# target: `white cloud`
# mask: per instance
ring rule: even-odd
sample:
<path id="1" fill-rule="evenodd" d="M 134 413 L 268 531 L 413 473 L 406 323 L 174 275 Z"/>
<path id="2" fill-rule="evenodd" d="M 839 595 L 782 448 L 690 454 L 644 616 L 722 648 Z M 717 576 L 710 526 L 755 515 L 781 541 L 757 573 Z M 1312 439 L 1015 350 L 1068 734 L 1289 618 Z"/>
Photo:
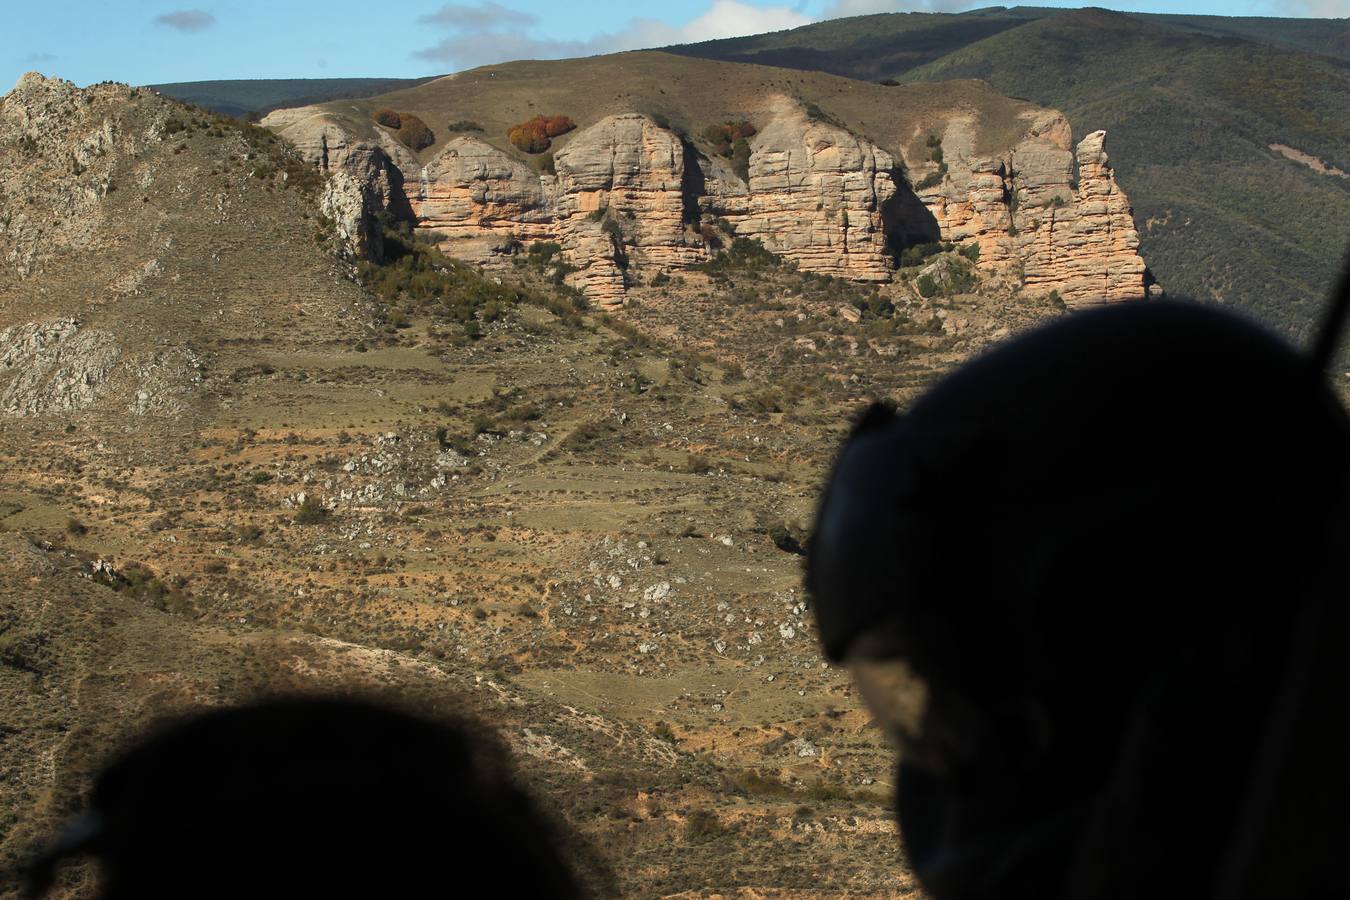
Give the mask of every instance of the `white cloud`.
<path id="1" fill-rule="evenodd" d="M 172 11 L 159 15 L 154 20 L 155 24 L 166 26 L 182 32 L 195 32 L 205 30 L 216 24 L 216 19 L 211 13 L 198 9 Z"/>
<path id="2" fill-rule="evenodd" d="M 815 20 L 787 6 L 758 7 L 735 0 L 715 0 L 703 14 L 678 27 L 650 18 L 632 18 L 619 31 L 599 34 L 584 40 L 561 41 L 531 37 L 526 30 L 538 21 L 532 16 L 488 1 L 471 6 L 451 3 L 423 20 L 445 26 L 455 31 L 435 45 L 416 52 L 416 56 L 465 68 L 517 59 L 566 58 L 756 34 L 806 25 Z M 445 11 L 453 9 L 472 13 L 456 16 Z"/>
<path id="3" fill-rule="evenodd" d="M 808 24 L 814 20 L 790 7 L 781 6 L 759 7 L 731 0 L 715 0 L 709 10 L 680 28 L 680 42 L 692 42 L 730 37 L 735 37 L 793 28 Z"/>

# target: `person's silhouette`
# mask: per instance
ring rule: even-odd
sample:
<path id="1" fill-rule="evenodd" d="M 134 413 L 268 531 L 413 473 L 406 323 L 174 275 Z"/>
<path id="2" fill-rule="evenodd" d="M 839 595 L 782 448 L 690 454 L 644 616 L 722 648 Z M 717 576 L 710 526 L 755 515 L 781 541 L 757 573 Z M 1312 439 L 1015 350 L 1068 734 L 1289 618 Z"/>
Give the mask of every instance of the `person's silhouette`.
<path id="1" fill-rule="evenodd" d="M 366 702 L 332 699 L 286 699 L 205 713 L 176 724 L 126 753 L 96 778 L 87 812 L 76 820 L 60 845 L 34 869 L 34 893 L 44 889 L 60 859 L 78 853 L 90 854 L 99 862 L 99 896 L 111 900 L 152 897 L 402 897 L 503 896 L 570 898 L 583 895 L 556 842 L 557 834 L 507 772 L 493 742 L 474 733 L 473 726 L 436 723 Z"/>
<path id="2" fill-rule="evenodd" d="M 1322 378 L 1320 364 L 1238 318 L 1194 305 L 1130 304 L 1069 316 L 973 360 L 926 394 L 904 416 L 874 406 L 844 446 L 819 510 L 808 559 L 809 588 L 826 654 L 853 667 L 860 692 L 901 746 L 897 803 L 905 851 L 925 888 L 936 898 L 1325 897 L 1347 893 L 1344 860 L 1350 829 L 1350 742 L 1343 724 L 1350 681 L 1350 631 L 1344 563 L 1350 519 L 1350 421 Z"/>

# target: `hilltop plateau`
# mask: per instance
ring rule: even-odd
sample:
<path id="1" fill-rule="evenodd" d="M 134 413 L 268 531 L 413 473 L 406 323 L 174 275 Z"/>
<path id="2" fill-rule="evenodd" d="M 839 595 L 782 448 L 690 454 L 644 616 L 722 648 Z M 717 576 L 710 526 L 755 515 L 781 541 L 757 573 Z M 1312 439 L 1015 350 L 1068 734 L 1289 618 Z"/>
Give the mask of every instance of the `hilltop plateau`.
<path id="1" fill-rule="evenodd" d="M 601 313 L 566 285 L 556 251 L 539 245 L 487 269 L 440 254 L 435 236 L 386 214 L 373 219 L 381 260 L 357 260 L 331 208 L 346 173 L 324 174 L 274 134 L 120 84 L 85 88 L 31 74 L 0 101 L 0 400 L 0 700 L 9 711 L 0 743 L 0 861 L 10 864 L 77 807 L 92 771 L 131 735 L 177 711 L 284 691 L 377 693 L 432 715 L 473 713 L 517 759 L 521 778 L 586 840 L 577 862 L 600 896 L 752 891 L 800 898 L 915 891 L 894 843 L 890 754 L 843 673 L 821 661 L 800 583 L 800 550 L 819 484 L 851 416 L 873 396 L 905 403 L 935 377 L 981 347 L 1064 309 L 1053 297 L 1017 290 L 974 265 L 969 245 L 933 244 L 898 261 L 901 278 L 870 285 L 811 272 L 747 238 L 733 239 L 704 263 L 630 285 L 616 314 Z M 62 874 L 65 895 L 89 896 L 93 874 L 79 865 Z"/>

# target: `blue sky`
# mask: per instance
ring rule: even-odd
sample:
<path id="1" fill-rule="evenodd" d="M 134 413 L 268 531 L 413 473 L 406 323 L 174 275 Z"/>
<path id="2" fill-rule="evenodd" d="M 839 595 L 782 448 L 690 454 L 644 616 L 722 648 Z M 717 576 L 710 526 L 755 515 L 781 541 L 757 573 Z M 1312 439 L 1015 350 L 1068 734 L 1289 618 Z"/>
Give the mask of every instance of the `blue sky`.
<path id="1" fill-rule="evenodd" d="M 894 11 L 958 11 L 992 4 L 957 0 L 697 0 L 646 5 L 624 0 L 601 0 L 577 4 L 526 0 L 477 0 L 453 4 L 430 0 L 401 0 L 397 5 L 357 0 L 50 0 L 36 3 L 6 0 L 0 37 L 0 92 L 8 89 L 24 71 L 36 70 L 84 84 L 108 79 L 136 84 L 214 79 L 367 76 L 409 77 L 444 73 L 507 59 L 574 56 L 782 29 L 838 16 Z M 1172 3 L 1128 0 L 1112 7 L 1123 10 L 1237 15 L 1350 16 L 1350 0 L 1186 0 Z M 1045 6 L 1106 5 L 1056 0 L 1030 0 Z"/>

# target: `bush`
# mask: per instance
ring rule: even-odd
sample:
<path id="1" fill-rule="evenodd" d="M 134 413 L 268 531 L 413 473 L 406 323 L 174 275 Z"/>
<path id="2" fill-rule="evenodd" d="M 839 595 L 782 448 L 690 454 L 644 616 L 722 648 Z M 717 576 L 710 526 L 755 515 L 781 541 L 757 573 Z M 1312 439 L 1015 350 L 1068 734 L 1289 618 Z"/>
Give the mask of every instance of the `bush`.
<path id="1" fill-rule="evenodd" d="M 322 505 L 317 496 L 311 494 L 306 496 L 298 508 L 295 518 L 296 524 L 303 525 L 317 524 L 327 519 L 328 511 Z"/>
<path id="2" fill-rule="evenodd" d="M 707 810 L 697 810 L 689 814 L 685 828 L 685 840 L 690 843 L 703 843 L 720 837 L 728 833 L 728 829 L 723 825 L 715 813 Z"/>
<path id="3" fill-rule="evenodd" d="M 806 555 L 806 551 L 802 543 L 785 523 L 776 523 L 768 528 L 768 535 L 778 549 L 796 555 Z"/>
<path id="4" fill-rule="evenodd" d="M 920 265 L 930 257 L 943 252 L 950 252 L 956 249 L 954 244 L 947 242 L 928 242 L 913 245 L 904 249 L 901 253 L 898 262 L 901 267 L 912 267 Z M 978 256 L 978 245 L 976 245 L 976 256 Z"/>
<path id="5" fill-rule="evenodd" d="M 551 146 L 551 139 L 571 131 L 577 126 L 569 117 L 560 115 L 548 116 L 540 115 L 511 127 L 507 132 L 507 137 L 512 145 L 527 153 L 542 153 Z"/>
<path id="6" fill-rule="evenodd" d="M 424 121 L 411 113 L 402 113 L 400 117 L 400 125 L 397 132 L 398 140 L 415 152 L 430 146 L 435 142 L 434 134 Z"/>
<path id="7" fill-rule="evenodd" d="M 938 291 L 938 286 L 931 275 L 925 274 L 919 277 L 916 282 L 916 286 L 921 296 L 928 298 L 933 297 Z"/>
<path id="8" fill-rule="evenodd" d="M 940 165 L 938 170 L 925 177 L 915 184 L 914 189 L 918 191 L 929 189 L 937 186 L 941 184 L 946 174 L 946 163 Z"/>
<path id="9" fill-rule="evenodd" d="M 378 124 L 395 131 L 395 135 L 401 143 L 416 152 L 435 143 L 434 133 L 421 118 L 411 113 L 399 112 L 389 108 L 379 108 L 373 112 L 372 117 Z"/>
<path id="10" fill-rule="evenodd" d="M 748 184 L 749 178 L 749 164 L 751 152 L 747 139 L 741 138 L 736 140 L 733 146 L 731 156 L 732 169 L 740 179 Z"/>
<path id="11" fill-rule="evenodd" d="M 960 248 L 958 252 L 964 257 L 972 262 L 978 262 L 980 255 L 980 247 L 978 243 L 971 243 Z"/>
<path id="12" fill-rule="evenodd" d="M 481 124 L 471 120 L 458 120 L 447 124 L 446 129 L 449 132 L 484 132 L 485 130 Z"/>
<path id="13" fill-rule="evenodd" d="M 736 237 L 730 247 L 721 251 L 710 260 L 695 267 L 711 275 L 725 274 L 731 271 L 761 271 L 766 269 L 777 268 L 783 265 L 783 259 L 765 248 L 761 242 L 756 239 Z"/>
<path id="14" fill-rule="evenodd" d="M 712 146 L 713 151 L 722 156 L 730 156 L 737 141 L 748 139 L 757 133 L 757 129 L 749 122 L 743 120 L 734 122 L 730 121 L 708 126 L 703 130 L 702 135 Z"/>

